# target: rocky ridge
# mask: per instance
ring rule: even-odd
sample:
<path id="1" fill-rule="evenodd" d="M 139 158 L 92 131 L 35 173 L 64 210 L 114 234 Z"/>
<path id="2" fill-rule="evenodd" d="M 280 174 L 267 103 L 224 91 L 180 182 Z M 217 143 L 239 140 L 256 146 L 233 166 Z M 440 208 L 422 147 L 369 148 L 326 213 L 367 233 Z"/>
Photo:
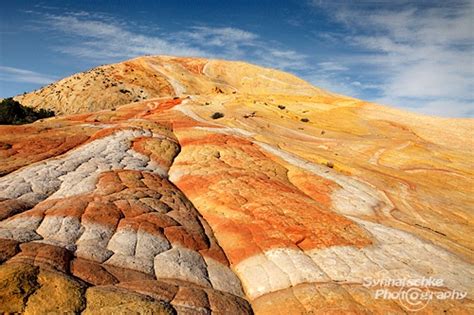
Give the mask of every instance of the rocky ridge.
<path id="1" fill-rule="evenodd" d="M 364 279 L 436 277 L 443 279 L 443 288 L 469 292 L 465 300 L 432 300 L 421 312 L 432 313 L 469 313 L 472 309 L 473 278 L 472 251 L 473 157 L 472 120 L 419 116 L 323 91 L 289 74 L 237 62 L 161 56 L 144 57 L 74 75 L 38 91 L 16 97 L 25 105 L 51 109 L 64 115 L 23 126 L 0 126 L 0 262 L 0 311 L 5 312 L 68 312 L 103 313 L 129 310 L 158 313 L 237 314 L 372 313 L 407 312 L 403 301 L 374 299 L 375 287 L 364 287 Z"/>

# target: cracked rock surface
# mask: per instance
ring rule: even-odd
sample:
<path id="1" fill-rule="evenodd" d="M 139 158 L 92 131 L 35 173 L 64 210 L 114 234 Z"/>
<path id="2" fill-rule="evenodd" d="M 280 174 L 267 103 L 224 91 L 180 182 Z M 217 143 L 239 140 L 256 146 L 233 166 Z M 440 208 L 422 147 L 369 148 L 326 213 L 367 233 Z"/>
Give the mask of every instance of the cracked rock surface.
<path id="1" fill-rule="evenodd" d="M 384 314 L 410 313 L 403 300 L 375 298 L 380 285 L 368 286 L 367 280 L 440 278 L 443 285 L 429 290 L 466 292 L 463 299 L 432 299 L 419 314 L 469 314 L 473 312 L 474 275 L 473 258 L 473 121 L 468 119 L 443 119 L 402 112 L 324 91 L 288 74 L 238 62 L 158 56 L 137 58 L 118 64 L 103 66 L 62 80 L 37 91 L 16 97 L 25 105 L 41 107 L 47 104 L 63 115 L 22 126 L 0 126 L 0 313 L 175 314 Z"/>
<path id="2" fill-rule="evenodd" d="M 226 256 L 217 242 L 209 226 L 185 195 L 168 180 L 168 170 L 179 150 L 179 144 L 168 128 L 150 120 L 131 120 L 108 116 L 108 121 L 91 126 L 91 131 L 82 143 L 62 154 L 27 165 L 0 178 L 0 260 L 0 312 L 35 313 L 91 313 L 95 314 L 127 312 L 173 314 L 177 312 L 203 314 L 233 312 L 247 314 L 252 312 L 239 280 L 231 269 Z M 71 128 L 80 133 L 84 128 L 83 124 L 71 123 Z M 65 117 L 59 125 L 66 124 L 78 117 Z M 39 122 L 39 130 L 53 122 Z M 112 118 L 118 118 L 121 122 L 113 123 Z"/>

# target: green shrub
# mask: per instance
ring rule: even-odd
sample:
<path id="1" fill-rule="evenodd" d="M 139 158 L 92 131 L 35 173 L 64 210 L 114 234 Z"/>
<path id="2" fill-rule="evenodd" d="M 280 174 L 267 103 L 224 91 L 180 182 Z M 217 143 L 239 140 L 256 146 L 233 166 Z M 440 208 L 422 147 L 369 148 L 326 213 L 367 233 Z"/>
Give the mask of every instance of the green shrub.
<path id="1" fill-rule="evenodd" d="M 54 116 L 54 112 L 49 110 L 42 109 L 36 110 L 30 107 L 24 106 L 19 103 L 11 98 L 5 98 L 0 103 L 0 124 L 21 124 L 30 123 L 40 119 Z"/>

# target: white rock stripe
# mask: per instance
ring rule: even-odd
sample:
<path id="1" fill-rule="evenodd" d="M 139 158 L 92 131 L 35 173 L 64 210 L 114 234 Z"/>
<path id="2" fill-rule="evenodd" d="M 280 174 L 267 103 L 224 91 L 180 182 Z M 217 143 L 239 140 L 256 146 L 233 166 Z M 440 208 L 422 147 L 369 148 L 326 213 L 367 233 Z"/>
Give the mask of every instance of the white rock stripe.
<path id="1" fill-rule="evenodd" d="M 443 280 L 445 286 L 453 289 L 467 291 L 471 296 L 474 288 L 474 266 L 442 248 L 404 231 L 360 219 L 354 216 L 374 214 L 374 209 L 379 208 L 385 215 L 394 207 L 384 194 L 368 184 L 305 160 L 295 155 L 265 143 L 253 140 L 251 133 L 222 126 L 224 128 L 211 128 L 193 127 L 196 129 L 245 137 L 266 151 L 293 165 L 340 184 L 341 189 L 335 191 L 331 197 L 336 211 L 357 222 L 372 234 L 374 245 L 359 249 L 352 246 L 335 246 L 327 248 L 304 251 L 298 249 L 282 248 L 272 249 L 245 259 L 232 267 L 241 281 L 247 296 L 252 300 L 265 294 L 294 286 L 301 283 L 314 282 L 318 283 L 339 282 L 362 284 L 365 278 L 391 279 L 406 278 L 435 277 Z M 180 110 L 192 118 L 196 116 L 190 109 Z M 176 173 L 171 177 L 175 182 L 182 174 Z M 200 121 L 204 119 L 196 117 Z"/>
<path id="2" fill-rule="evenodd" d="M 221 128 L 197 127 L 193 127 L 193 129 L 238 136 L 243 137 L 257 145 L 265 151 L 278 157 L 290 164 L 313 173 L 318 176 L 331 180 L 342 187 L 334 191 L 332 197 L 334 210 L 345 215 L 374 215 L 374 209 L 380 209 L 381 213 L 388 214 L 393 207 L 391 201 L 381 192 L 369 184 L 348 176 L 342 175 L 333 170 L 306 160 L 286 151 L 263 142 L 254 139 L 255 134 L 244 129 L 228 127 L 214 123 L 210 123 L 219 127 Z M 183 113 L 194 120 L 207 123 L 209 122 L 199 116 L 183 103 L 182 105 L 172 108 Z M 171 174 L 172 181 L 177 181 L 183 174 Z"/>
<path id="3" fill-rule="evenodd" d="M 327 248 L 310 250 L 305 252 L 297 249 L 281 248 L 273 249 L 246 259 L 234 266 L 235 272 L 241 280 L 247 295 L 251 300 L 265 294 L 294 286 L 298 284 L 311 282 L 322 283 L 332 282 L 358 284 L 363 284 L 365 279 L 420 279 L 421 277 L 442 279 L 446 287 L 472 294 L 474 289 L 474 270 L 473 265 L 466 262 L 436 245 L 425 241 L 409 233 L 356 218 L 352 218 L 371 233 L 374 241 L 374 245 L 359 249 L 352 246 L 335 246 Z"/>
<path id="4" fill-rule="evenodd" d="M 381 192 L 367 183 L 363 182 L 351 177 L 340 174 L 335 171 L 328 168 L 308 161 L 288 152 L 265 143 L 258 141 L 252 141 L 266 151 L 282 159 L 290 164 L 311 172 L 316 175 L 330 180 L 341 186 L 341 189 L 336 190 L 333 194 L 331 200 L 336 212 L 346 215 L 373 215 L 376 208 L 381 208 L 382 213 L 389 213 L 393 206 L 389 199 Z"/>
<path id="5" fill-rule="evenodd" d="M 102 263 L 112 256 L 114 252 L 108 249 L 107 246 L 109 241 L 112 237 L 115 231 L 113 228 L 100 224 L 86 221 L 82 221 L 82 224 L 84 231 L 81 235 L 76 242 L 77 249 L 76 250 L 75 255 L 82 258 Z"/>
<path id="6" fill-rule="evenodd" d="M 172 108 L 172 110 L 180 112 L 194 120 L 198 122 L 206 123 L 207 124 L 214 125 L 217 127 L 222 127 L 220 124 L 209 122 L 205 119 L 202 118 L 189 108 L 189 106 L 186 106 L 189 101 L 188 99 L 181 101 L 181 104 L 177 105 Z"/>
<path id="7" fill-rule="evenodd" d="M 263 254 L 257 254 L 246 259 L 233 266 L 235 272 L 241 281 L 247 296 L 252 300 L 262 295 L 291 287 L 301 283 L 314 282 L 325 282 L 330 281 L 330 279 L 315 262 L 302 251 L 298 249 L 282 248 L 278 248 L 265 251 Z"/>
<path id="8" fill-rule="evenodd" d="M 212 258 L 206 256 L 202 256 L 206 262 L 209 279 L 213 287 L 218 290 L 231 293 L 237 296 L 244 297 L 241 284 L 239 279 L 233 271 L 227 266 L 219 262 Z"/>
<path id="9" fill-rule="evenodd" d="M 18 170 L 0 178 L 0 199 L 16 199 L 26 202 L 32 206 L 48 198 L 64 198 L 93 191 L 100 173 L 111 170 L 118 169 L 139 170 L 157 173 L 164 177 L 168 173 L 147 157 L 131 149 L 131 141 L 135 138 L 143 136 L 152 137 L 151 132 L 146 130 L 123 130 L 81 146 L 61 156 L 36 163 Z"/>
<path id="10" fill-rule="evenodd" d="M 4 220 L 0 222 L 0 238 L 8 239 L 12 239 L 16 240 L 20 242 L 28 242 L 34 240 L 40 240 L 41 236 L 35 232 L 36 230 L 41 223 L 44 217 L 34 216 L 29 216 L 27 217 L 23 216 L 21 217 L 14 217 L 8 220 Z"/>
<path id="11" fill-rule="evenodd" d="M 77 257 L 138 271 L 153 275 L 160 279 L 177 279 L 216 289 L 242 297 L 244 296 L 239 279 L 229 267 L 207 256 L 202 256 L 199 252 L 183 247 L 178 244 L 171 244 L 165 237 L 148 233 L 141 230 L 136 231 L 128 228 L 115 228 L 88 222 L 82 224 L 76 217 L 46 216 L 43 220 L 39 217 L 23 217 L 1 222 L 0 238 L 14 239 L 23 242 L 34 241 L 64 247 L 73 252 Z"/>
<path id="12" fill-rule="evenodd" d="M 186 88 L 177 80 L 171 75 L 174 71 L 175 70 L 171 68 L 171 65 L 164 65 L 150 64 L 150 65 L 153 69 L 164 77 L 172 87 L 176 95 L 182 95 L 186 92 Z"/>

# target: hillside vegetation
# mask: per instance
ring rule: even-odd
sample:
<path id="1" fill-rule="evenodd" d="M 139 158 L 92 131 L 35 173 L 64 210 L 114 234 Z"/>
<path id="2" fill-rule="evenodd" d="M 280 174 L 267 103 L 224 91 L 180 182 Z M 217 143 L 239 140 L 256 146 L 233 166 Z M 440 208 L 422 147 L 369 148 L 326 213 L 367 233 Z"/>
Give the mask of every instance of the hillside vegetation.
<path id="1" fill-rule="evenodd" d="M 0 124 L 7 125 L 14 124 L 14 125 L 30 123 L 42 118 L 46 118 L 54 116 L 54 111 L 43 109 L 36 110 L 30 107 L 24 106 L 17 101 L 13 100 L 13 98 L 3 99 L 0 103 Z"/>

